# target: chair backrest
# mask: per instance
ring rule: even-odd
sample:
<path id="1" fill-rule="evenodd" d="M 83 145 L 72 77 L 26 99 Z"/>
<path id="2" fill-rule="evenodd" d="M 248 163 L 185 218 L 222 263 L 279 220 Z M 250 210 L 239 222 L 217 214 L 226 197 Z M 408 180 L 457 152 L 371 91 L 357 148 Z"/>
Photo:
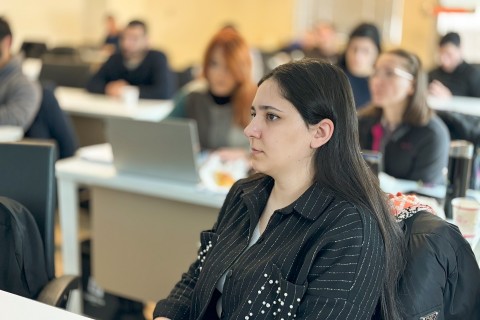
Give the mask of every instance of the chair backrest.
<path id="1" fill-rule="evenodd" d="M 39 76 L 39 80 L 43 83 L 52 83 L 56 86 L 63 86 L 80 88 L 84 88 L 91 76 L 90 67 L 88 64 L 79 62 L 57 62 L 43 60 Z"/>
<path id="2" fill-rule="evenodd" d="M 24 53 L 25 58 L 40 58 L 46 51 L 47 53 L 47 45 L 43 42 L 24 41 L 21 46 L 20 52 Z"/>
<path id="3" fill-rule="evenodd" d="M 55 146 L 52 142 L 36 142 L 23 141 L 15 143 L 0 143 L 0 195 L 13 199 L 21 203 L 32 213 L 38 226 L 44 245 L 47 271 L 49 279 L 53 279 L 55 274 L 54 259 L 54 222 L 56 198 L 55 177 L 55 173 L 54 166 L 56 157 Z"/>

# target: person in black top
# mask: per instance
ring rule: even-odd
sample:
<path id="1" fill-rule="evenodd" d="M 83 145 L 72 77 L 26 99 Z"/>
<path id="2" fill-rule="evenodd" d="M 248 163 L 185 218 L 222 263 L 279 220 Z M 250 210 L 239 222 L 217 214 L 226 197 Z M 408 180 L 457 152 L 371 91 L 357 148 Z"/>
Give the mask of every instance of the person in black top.
<path id="1" fill-rule="evenodd" d="M 135 20 L 129 23 L 121 35 L 121 52 L 113 54 L 98 71 L 87 84 L 87 90 L 93 93 L 104 93 L 110 96 L 118 97 L 121 96 L 123 88 L 128 85 L 139 86 L 140 98 L 149 99 L 168 99 L 172 97 L 175 89 L 175 82 L 173 74 L 169 68 L 166 56 L 161 52 L 149 49 L 147 29 L 145 24 L 141 21 Z"/>
<path id="2" fill-rule="evenodd" d="M 360 144 L 363 149 L 383 152 L 383 164 L 384 172 L 396 178 L 442 184 L 446 181 L 442 173 L 447 164 L 449 144 L 450 140 L 448 130 L 445 125 L 426 104 L 427 92 L 426 76 L 422 70 L 421 63 L 417 56 L 402 49 L 396 49 L 380 55 L 375 65 L 373 74 L 370 81 L 370 86 L 372 97 L 372 104 L 359 112 L 359 128 Z"/>
<path id="3" fill-rule="evenodd" d="M 464 61 L 461 49 L 461 39 L 458 33 L 450 32 L 443 36 L 439 43 L 439 50 L 440 66 L 436 68 L 429 73 L 429 94 L 440 97 L 459 96 L 480 97 L 480 68 L 476 68 Z"/>
<path id="4" fill-rule="evenodd" d="M 213 229 L 201 233 L 197 260 L 182 277 L 168 297 L 158 302 L 154 311 L 154 319 L 305 319 L 371 319 L 378 304 L 384 319 L 400 319 L 396 302 L 396 285 L 403 267 L 402 231 L 389 213 L 386 196 L 380 189 L 378 181 L 362 158 L 358 142 L 357 115 L 347 77 L 338 67 L 315 59 L 305 59 L 279 66 L 261 80 L 251 108 L 251 121 L 244 131 L 250 141 L 252 166 L 259 173 L 234 184 L 227 196 Z"/>
<path id="5" fill-rule="evenodd" d="M 381 41 L 379 29 L 375 25 L 368 23 L 362 23 L 355 28 L 351 33 L 344 53 L 340 57 L 338 64 L 346 74 L 350 82 L 353 92 L 356 108 L 360 109 L 366 106 L 371 101 L 370 92 L 368 86 L 368 81 L 373 69 L 374 64 L 381 51 Z"/>
<path id="6" fill-rule="evenodd" d="M 117 27 L 116 21 L 114 15 L 107 15 L 105 19 L 106 29 L 106 33 L 103 44 L 103 50 L 109 55 L 116 52 L 120 52 L 120 31 Z"/>

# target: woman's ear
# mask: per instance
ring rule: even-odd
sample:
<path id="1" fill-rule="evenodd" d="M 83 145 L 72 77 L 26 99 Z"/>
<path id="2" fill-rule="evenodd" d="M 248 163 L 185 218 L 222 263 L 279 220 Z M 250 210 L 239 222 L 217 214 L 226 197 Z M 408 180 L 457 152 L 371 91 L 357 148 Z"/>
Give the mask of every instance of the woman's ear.
<path id="1" fill-rule="evenodd" d="M 316 149 L 327 143 L 331 138 L 333 134 L 334 130 L 334 125 L 331 119 L 323 119 L 317 124 L 313 126 L 312 125 L 313 134 L 310 146 L 311 148 Z"/>

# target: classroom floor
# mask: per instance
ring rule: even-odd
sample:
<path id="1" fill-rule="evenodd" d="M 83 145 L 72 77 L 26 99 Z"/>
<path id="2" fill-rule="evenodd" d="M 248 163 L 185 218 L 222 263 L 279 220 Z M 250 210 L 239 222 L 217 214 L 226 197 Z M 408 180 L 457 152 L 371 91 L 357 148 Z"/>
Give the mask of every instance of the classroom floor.
<path id="1" fill-rule="evenodd" d="M 55 272 L 57 276 L 62 275 L 63 273 L 63 266 L 61 246 L 62 241 L 58 213 L 56 217 L 55 234 Z M 88 239 L 90 236 L 90 216 L 89 211 L 83 208 L 80 208 L 79 213 L 79 242 Z M 151 320 L 154 307 L 155 307 L 155 303 L 149 302 L 145 304 L 144 315 L 147 320 Z"/>

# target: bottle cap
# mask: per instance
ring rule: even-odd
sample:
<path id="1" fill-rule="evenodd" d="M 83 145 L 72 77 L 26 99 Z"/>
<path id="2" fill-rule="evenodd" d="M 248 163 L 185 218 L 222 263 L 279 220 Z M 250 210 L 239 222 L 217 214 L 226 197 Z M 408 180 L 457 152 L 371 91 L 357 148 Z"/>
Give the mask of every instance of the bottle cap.
<path id="1" fill-rule="evenodd" d="M 468 141 L 464 140 L 453 140 L 455 141 L 451 141 L 450 145 L 449 154 L 450 157 L 471 159 L 473 157 L 474 147 L 472 143 Z"/>

